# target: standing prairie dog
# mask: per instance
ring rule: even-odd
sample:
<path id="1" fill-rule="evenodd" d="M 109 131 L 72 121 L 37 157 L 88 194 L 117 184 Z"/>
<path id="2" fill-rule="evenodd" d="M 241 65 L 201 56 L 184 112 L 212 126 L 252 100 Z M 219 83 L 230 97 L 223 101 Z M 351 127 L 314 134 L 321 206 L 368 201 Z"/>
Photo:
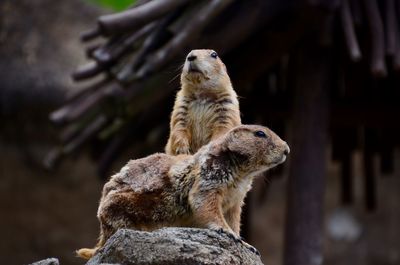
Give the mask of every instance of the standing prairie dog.
<path id="1" fill-rule="evenodd" d="M 239 238 L 241 209 L 245 197 L 251 186 L 255 176 L 285 161 L 289 151 L 288 145 L 269 129 L 265 127 L 253 125 L 241 125 L 231 130 L 226 134 L 204 146 L 195 155 L 181 155 L 175 156 L 164 154 L 154 154 L 142 159 L 132 160 L 107 182 L 104 186 L 98 212 L 98 218 L 101 225 L 99 242 L 94 249 L 81 249 L 77 251 L 78 256 L 88 259 L 93 256 L 98 249 L 103 246 L 108 238 L 120 228 L 126 228 L 149 231 L 168 226 L 179 226 L 215 229 L 228 232 Z"/>
<path id="2" fill-rule="evenodd" d="M 198 149 L 212 140 L 217 138 L 236 126 L 241 124 L 239 105 L 237 95 L 234 91 L 224 63 L 220 59 L 215 51 L 211 50 L 192 50 L 187 56 L 181 75 L 181 89 L 177 94 L 171 118 L 169 139 L 165 149 L 166 153 L 171 155 L 186 154 L 194 154 Z"/>

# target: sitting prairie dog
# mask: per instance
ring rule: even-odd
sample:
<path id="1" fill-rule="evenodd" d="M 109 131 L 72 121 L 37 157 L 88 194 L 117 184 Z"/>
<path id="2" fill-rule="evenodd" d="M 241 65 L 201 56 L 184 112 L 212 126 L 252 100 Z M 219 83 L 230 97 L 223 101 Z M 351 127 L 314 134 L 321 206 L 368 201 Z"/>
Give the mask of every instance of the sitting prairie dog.
<path id="1" fill-rule="evenodd" d="M 98 249 L 103 246 L 108 238 L 120 228 L 126 228 L 149 231 L 168 226 L 177 226 L 215 229 L 230 233 L 239 239 L 241 209 L 246 193 L 250 190 L 254 177 L 258 174 L 284 162 L 289 151 L 288 145 L 269 129 L 265 127 L 254 125 L 241 125 L 231 130 L 226 134 L 204 146 L 195 155 L 181 155 L 175 156 L 164 154 L 154 154 L 142 159 L 132 160 L 107 182 L 104 186 L 98 212 L 98 218 L 101 224 L 99 241 L 96 247 L 92 249 L 81 249 L 77 251 L 78 256 L 88 259 L 93 256 Z"/>
<path id="2" fill-rule="evenodd" d="M 170 122 L 170 134 L 168 142 L 165 149 L 166 153 L 171 155 L 186 154 L 194 154 L 199 148 L 222 135 L 234 127 L 241 124 L 239 105 L 236 92 L 234 91 L 228 74 L 225 66 L 214 50 L 193 50 L 188 54 L 182 70 L 181 79 L 181 89 L 177 94 Z"/>

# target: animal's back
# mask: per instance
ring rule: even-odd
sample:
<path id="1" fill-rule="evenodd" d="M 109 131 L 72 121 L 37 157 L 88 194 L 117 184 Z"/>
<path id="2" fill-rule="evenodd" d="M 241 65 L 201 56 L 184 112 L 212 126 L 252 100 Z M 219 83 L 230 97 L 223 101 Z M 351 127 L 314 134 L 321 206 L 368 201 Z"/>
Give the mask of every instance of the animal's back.
<path id="1" fill-rule="evenodd" d="M 119 173 L 113 176 L 113 181 L 123 184 L 128 185 L 132 191 L 136 193 L 149 192 L 164 188 L 167 184 L 171 182 L 169 178 L 168 172 L 171 166 L 177 158 L 164 154 L 155 154 L 141 159 L 133 160 L 129 161 L 126 166 L 123 167 Z"/>
<path id="2" fill-rule="evenodd" d="M 109 182 L 105 184 L 98 212 L 98 216 L 102 224 L 114 227 L 109 234 L 113 233 L 117 228 L 124 227 L 143 230 L 153 230 L 163 226 L 171 226 L 174 222 L 178 211 L 183 212 L 175 204 L 179 195 L 175 177 L 169 173 L 171 167 L 182 157 L 176 157 L 163 154 L 156 154 L 148 157 L 128 162 L 126 166 L 122 168 L 120 172 L 112 177 Z"/>

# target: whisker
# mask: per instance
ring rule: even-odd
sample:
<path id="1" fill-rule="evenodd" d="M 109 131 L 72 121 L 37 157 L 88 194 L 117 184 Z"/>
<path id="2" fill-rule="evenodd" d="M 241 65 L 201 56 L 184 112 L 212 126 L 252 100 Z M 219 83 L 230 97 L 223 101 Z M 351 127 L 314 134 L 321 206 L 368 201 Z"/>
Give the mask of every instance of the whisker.
<path id="1" fill-rule="evenodd" d="M 182 69 L 184 65 L 184 64 L 185 63 L 181 64 L 173 71 L 180 71 L 176 74 L 178 75 L 176 75 L 168 82 L 169 84 L 173 82 L 176 78 L 180 76 Z"/>
<path id="2" fill-rule="evenodd" d="M 171 83 L 180 76 L 181 73 L 179 73 L 173 77 L 168 83 L 170 84 Z"/>
<path id="3" fill-rule="evenodd" d="M 175 71 L 181 70 L 184 66 L 185 63 L 180 64 L 175 70 L 177 70 Z"/>
<path id="4" fill-rule="evenodd" d="M 271 184 L 271 172 L 268 171 L 264 173 L 263 179 L 265 184 Z"/>
<path id="5" fill-rule="evenodd" d="M 271 181 L 269 177 L 270 176 L 265 176 L 267 177 L 264 177 L 264 183 L 269 185 L 270 183 L 271 185 Z"/>

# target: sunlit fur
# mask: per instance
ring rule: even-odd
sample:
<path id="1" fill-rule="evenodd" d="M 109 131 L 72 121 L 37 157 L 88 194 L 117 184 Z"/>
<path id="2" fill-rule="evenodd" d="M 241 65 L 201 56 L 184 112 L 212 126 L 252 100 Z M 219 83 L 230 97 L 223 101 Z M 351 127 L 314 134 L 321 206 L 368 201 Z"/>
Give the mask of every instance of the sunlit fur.
<path id="1" fill-rule="evenodd" d="M 189 53 L 187 57 L 196 56 L 196 60 L 190 61 L 186 60 L 182 70 L 181 79 L 181 89 L 177 94 L 171 118 L 170 127 L 170 135 L 165 150 L 167 154 L 175 155 L 180 154 L 194 154 L 199 148 L 222 135 L 234 127 L 241 124 L 239 105 L 236 94 L 233 88 L 225 66 L 219 57 L 215 58 L 212 57 L 213 50 L 194 50 Z"/>
<path id="2" fill-rule="evenodd" d="M 104 187 L 98 211 L 98 218 L 101 225 L 99 242 L 95 248 L 77 250 L 79 257 L 90 258 L 101 247 L 112 234 L 121 228 L 126 228 L 149 231 L 166 226 L 180 226 L 217 229 L 222 229 L 239 237 L 240 231 L 240 214 L 244 199 L 252 184 L 253 179 L 256 175 L 285 161 L 289 148 L 287 144 L 266 127 L 251 125 L 241 125 L 231 130 L 226 134 L 204 146 L 195 155 L 183 155 L 173 156 L 165 154 L 156 154 L 137 160 L 132 160 L 107 182 Z M 255 135 L 255 131 L 264 131 L 267 137 L 259 137 Z"/>

